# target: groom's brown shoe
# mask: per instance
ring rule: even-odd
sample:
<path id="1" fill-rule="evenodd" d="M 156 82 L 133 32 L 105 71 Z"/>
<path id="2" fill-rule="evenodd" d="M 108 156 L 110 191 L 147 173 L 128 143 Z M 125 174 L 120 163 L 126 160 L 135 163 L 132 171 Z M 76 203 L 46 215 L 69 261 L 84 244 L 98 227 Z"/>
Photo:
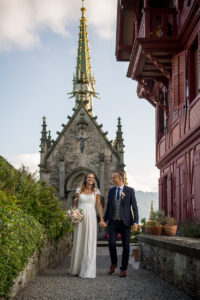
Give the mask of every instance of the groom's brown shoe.
<path id="1" fill-rule="evenodd" d="M 114 274 L 115 268 L 118 266 L 116 265 L 111 265 L 109 271 L 108 275 L 109 274 L 110 276 L 113 272 Z"/>
<path id="2" fill-rule="evenodd" d="M 126 270 L 121 270 L 120 273 L 120 277 L 126 277 Z"/>

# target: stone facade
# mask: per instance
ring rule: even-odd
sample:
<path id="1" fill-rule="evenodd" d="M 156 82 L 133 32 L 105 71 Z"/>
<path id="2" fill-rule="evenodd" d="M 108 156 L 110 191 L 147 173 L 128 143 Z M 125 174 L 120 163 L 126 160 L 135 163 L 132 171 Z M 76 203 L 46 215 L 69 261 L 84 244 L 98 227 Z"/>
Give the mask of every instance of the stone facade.
<path id="1" fill-rule="evenodd" d="M 157 274 L 163 279 L 172 283 L 179 289 L 185 292 L 193 298 L 191 299 L 200 299 L 200 240 L 191 238 L 179 237 L 158 236 L 146 235 L 139 235 L 137 239 L 140 245 L 140 267 L 153 271 Z"/>
<path id="2" fill-rule="evenodd" d="M 40 174 L 40 178 L 56 188 L 57 195 L 63 200 L 64 206 L 66 209 L 72 207 L 75 194 L 75 189 L 81 185 L 83 178 L 86 173 L 91 172 L 95 174 L 96 186 L 100 189 L 102 197 L 102 203 L 104 207 L 106 206 L 108 191 L 112 184 L 112 171 L 123 168 L 123 162 L 120 158 L 120 155 L 113 146 L 104 133 L 94 118 L 89 114 L 84 105 L 80 104 L 69 121 L 65 126 L 55 142 L 50 148 L 46 147 L 46 151 L 41 152 Z"/>

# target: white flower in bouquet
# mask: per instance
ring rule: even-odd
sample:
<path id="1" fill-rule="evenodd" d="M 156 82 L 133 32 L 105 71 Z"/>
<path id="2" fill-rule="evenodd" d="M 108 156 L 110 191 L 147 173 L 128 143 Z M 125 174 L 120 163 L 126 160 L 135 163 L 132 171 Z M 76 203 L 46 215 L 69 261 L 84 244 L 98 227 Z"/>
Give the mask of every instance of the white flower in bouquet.
<path id="1" fill-rule="evenodd" d="M 72 208 L 68 210 L 67 210 L 66 214 L 67 218 L 71 221 L 72 224 L 77 224 L 81 222 L 83 218 L 83 210 L 81 209 Z"/>

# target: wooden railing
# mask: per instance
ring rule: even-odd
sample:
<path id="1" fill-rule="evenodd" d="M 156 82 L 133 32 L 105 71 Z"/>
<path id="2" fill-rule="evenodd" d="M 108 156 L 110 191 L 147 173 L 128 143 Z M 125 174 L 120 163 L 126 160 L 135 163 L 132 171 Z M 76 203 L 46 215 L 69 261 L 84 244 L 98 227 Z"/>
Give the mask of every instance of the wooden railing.
<path id="1" fill-rule="evenodd" d="M 163 38 L 174 39 L 177 35 L 177 14 L 176 9 L 171 8 L 144 8 L 143 10 L 143 14 L 139 30 L 137 37 L 140 38 L 160 38 L 165 39 Z"/>

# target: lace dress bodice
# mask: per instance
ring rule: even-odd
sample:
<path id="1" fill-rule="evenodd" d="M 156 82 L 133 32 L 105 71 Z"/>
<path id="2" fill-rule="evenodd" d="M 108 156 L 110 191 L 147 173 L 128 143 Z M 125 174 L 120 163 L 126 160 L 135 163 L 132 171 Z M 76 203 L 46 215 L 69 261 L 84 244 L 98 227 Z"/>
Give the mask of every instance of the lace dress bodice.
<path id="1" fill-rule="evenodd" d="M 95 208 L 96 200 L 96 195 L 99 194 L 100 196 L 100 190 L 97 188 L 96 188 L 94 193 L 88 194 L 82 193 L 79 195 L 79 199 L 77 200 L 79 200 L 78 207 L 81 208 L 82 206 L 89 205 L 93 205 Z M 77 188 L 76 191 L 76 193 L 79 193 L 80 192 L 80 188 Z"/>

